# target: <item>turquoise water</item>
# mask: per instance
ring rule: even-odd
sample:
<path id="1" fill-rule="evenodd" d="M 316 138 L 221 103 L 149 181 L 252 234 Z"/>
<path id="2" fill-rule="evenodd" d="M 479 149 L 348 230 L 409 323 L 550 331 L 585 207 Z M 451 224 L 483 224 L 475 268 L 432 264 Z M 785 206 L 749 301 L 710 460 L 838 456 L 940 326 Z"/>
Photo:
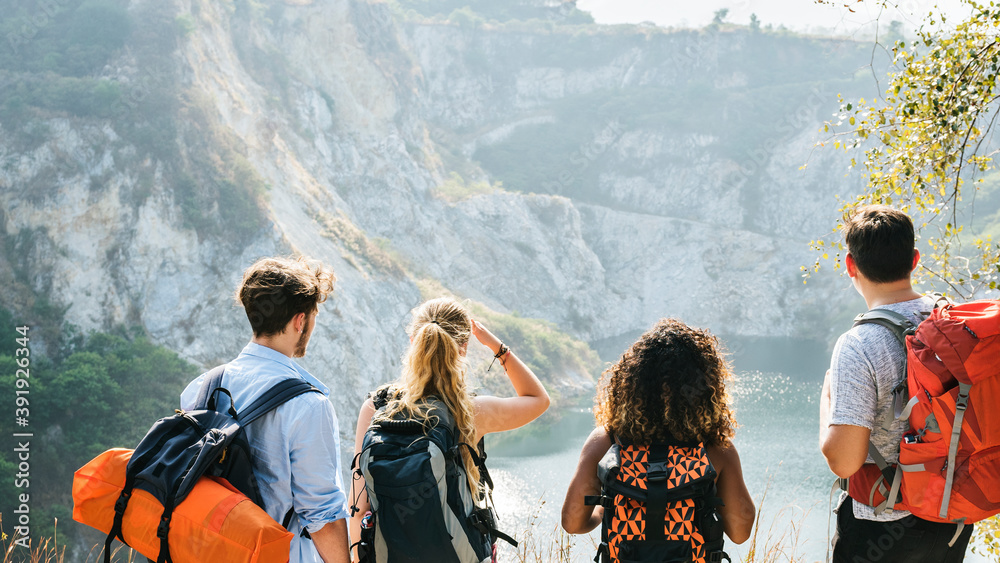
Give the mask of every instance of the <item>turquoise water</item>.
<path id="1" fill-rule="evenodd" d="M 818 404 L 821 381 L 797 379 L 780 374 L 755 371 L 741 373 L 731 391 L 740 427 L 734 441 L 740 453 L 746 482 L 761 512 L 757 551 L 761 553 L 768 538 L 773 542 L 783 537 L 784 555 L 779 561 L 825 561 L 830 507 L 830 489 L 834 479 L 818 449 Z M 494 498 L 504 531 L 512 531 L 528 545 L 528 551 L 537 553 L 539 562 L 557 559 L 551 551 L 552 539 L 558 537 L 559 511 L 583 443 L 593 424 L 590 412 L 580 410 L 564 414 L 563 420 L 544 436 L 534 436 L 519 443 L 498 445 L 490 454 L 489 466 L 496 485 Z M 577 536 L 570 540 L 571 561 L 592 561 L 599 530 L 587 536 Z M 728 542 L 726 548 L 734 562 L 744 560 L 750 541 L 738 546 Z M 970 555 L 965 561 L 976 562 L 986 559 Z M 504 561 L 512 561 L 509 548 L 507 552 Z"/>

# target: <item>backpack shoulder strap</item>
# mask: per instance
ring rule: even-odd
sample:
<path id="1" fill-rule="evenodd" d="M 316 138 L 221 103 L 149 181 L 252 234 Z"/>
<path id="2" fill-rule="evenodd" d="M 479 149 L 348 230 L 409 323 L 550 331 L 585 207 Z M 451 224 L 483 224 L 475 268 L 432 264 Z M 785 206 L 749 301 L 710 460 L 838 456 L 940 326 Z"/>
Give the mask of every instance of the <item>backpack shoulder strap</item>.
<path id="1" fill-rule="evenodd" d="M 890 330 L 904 346 L 906 336 L 914 334 L 916 330 L 916 325 L 899 313 L 885 309 L 873 309 L 857 316 L 854 321 L 853 326 L 857 326 L 863 324 L 878 324 Z"/>
<path id="2" fill-rule="evenodd" d="M 243 427 L 289 400 L 306 392 L 322 392 L 307 381 L 297 378 L 289 378 L 276 384 L 237 415 L 237 419 Z"/>
<path id="3" fill-rule="evenodd" d="M 660 444 L 654 444 L 649 447 L 647 461 L 647 497 L 645 503 L 647 522 L 665 522 L 667 517 L 670 465 L 671 446 Z M 661 541 L 665 539 L 665 528 L 662 524 L 661 525 L 647 526 L 645 537 L 646 541 Z"/>
<path id="4" fill-rule="evenodd" d="M 480 474 L 480 482 L 486 490 L 491 492 L 494 488 L 494 484 L 485 463 L 486 459 L 485 444 L 484 438 L 481 438 L 476 447 L 461 441 L 455 448 L 456 455 L 463 447 L 467 450 L 473 462 L 479 470 Z"/>
<path id="5" fill-rule="evenodd" d="M 194 404 L 196 409 L 205 410 L 207 406 L 213 391 L 221 386 L 226 364 L 224 364 L 214 368 L 206 373 L 197 397 Z"/>
<path id="6" fill-rule="evenodd" d="M 387 384 L 370 393 L 369 396 L 372 400 L 375 408 L 377 410 L 386 406 L 390 400 L 396 398 L 398 394 L 391 386 Z"/>
<path id="7" fill-rule="evenodd" d="M 933 292 L 926 295 L 934 301 L 934 309 L 943 308 L 954 304 L 952 300 L 948 297 L 942 293 L 938 292 Z"/>

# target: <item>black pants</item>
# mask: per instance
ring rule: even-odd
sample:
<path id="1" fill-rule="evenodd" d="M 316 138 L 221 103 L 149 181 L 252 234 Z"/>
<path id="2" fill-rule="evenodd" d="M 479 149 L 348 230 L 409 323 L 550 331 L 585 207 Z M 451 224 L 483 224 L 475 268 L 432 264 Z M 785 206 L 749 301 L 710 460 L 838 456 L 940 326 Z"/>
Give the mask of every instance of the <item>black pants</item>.
<path id="1" fill-rule="evenodd" d="M 927 521 L 911 516 L 892 522 L 876 522 L 854 518 L 852 499 L 847 499 L 842 505 L 837 516 L 837 528 L 833 540 L 833 563 L 962 563 L 973 528 L 971 524 L 966 526 L 953 546 L 949 548 L 948 543 L 957 531 L 957 525 Z"/>

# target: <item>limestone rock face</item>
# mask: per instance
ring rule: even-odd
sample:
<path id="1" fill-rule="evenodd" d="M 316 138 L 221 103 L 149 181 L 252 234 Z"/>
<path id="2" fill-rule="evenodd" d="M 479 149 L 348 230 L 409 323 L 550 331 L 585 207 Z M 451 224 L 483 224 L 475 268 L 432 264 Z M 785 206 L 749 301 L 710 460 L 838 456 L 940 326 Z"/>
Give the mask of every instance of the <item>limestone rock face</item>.
<path id="1" fill-rule="evenodd" d="M 676 316 L 717 332 L 761 336 L 790 336 L 820 330 L 800 320 L 830 291 L 817 283 L 804 290 L 798 268 L 812 259 L 805 242 L 826 232 L 835 214 L 832 193 L 845 193 L 839 160 L 808 155 L 823 115 L 816 102 L 802 119 L 789 120 L 785 136 L 740 160 L 718 156 L 718 132 L 610 122 L 594 124 L 594 136 L 579 152 L 586 165 L 601 163 L 593 197 L 575 198 L 572 174 L 561 194 L 495 192 L 449 199 L 436 190 L 458 166 L 470 181 L 494 181 L 471 160 L 478 147 L 500 143 L 521 128 L 554 122 L 553 107 L 566 97 L 653 84 L 668 88 L 702 75 L 722 88 L 745 88 L 748 75 L 725 60 L 740 49 L 746 35 L 595 33 L 579 36 L 401 21 L 385 3 L 328 0 L 284 3 L 263 16 L 234 13 L 225 2 L 179 2 L 178 11 L 196 22 L 173 55 L 181 99 L 202 113 L 178 113 L 178 143 L 187 159 L 199 150 L 188 142 L 211 127 L 237 141 L 235 150 L 268 187 L 260 197 L 265 221 L 248 236 L 231 237 L 226 224 L 208 233 L 193 228 L 177 195 L 174 171 L 183 163 L 140 158 L 111 121 L 48 116 L 34 124 L 46 131 L 39 142 L 26 144 L 0 134 L 0 198 L 12 272 L 4 278 L 8 297 L 15 305 L 14 281 L 67 307 L 65 320 L 85 330 L 138 324 L 155 340 L 205 368 L 234 356 L 249 337 L 247 322 L 231 296 L 243 269 L 261 255 L 303 253 L 330 263 L 339 277 L 334 297 L 324 305 L 304 364 L 332 387 L 346 439 L 357 407 L 367 391 L 398 374 L 408 311 L 421 301 L 417 280 L 434 279 L 453 292 L 501 311 L 550 320 L 579 339 L 594 341 L 642 330 L 662 316 Z M 124 52 L 105 72 L 125 81 L 134 64 Z M 565 374 L 540 374 L 553 384 L 580 387 L 582 378 Z M 214 202 L 205 213 L 218 218 L 222 202 Z"/>

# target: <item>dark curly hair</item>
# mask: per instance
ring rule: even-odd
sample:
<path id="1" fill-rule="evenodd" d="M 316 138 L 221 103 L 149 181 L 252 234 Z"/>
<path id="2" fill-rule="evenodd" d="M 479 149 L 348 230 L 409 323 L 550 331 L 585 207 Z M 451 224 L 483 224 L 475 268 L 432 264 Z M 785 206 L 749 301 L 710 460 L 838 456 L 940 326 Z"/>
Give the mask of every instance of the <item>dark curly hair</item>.
<path id="1" fill-rule="evenodd" d="M 627 349 L 620 359 L 603 373 L 598 388 L 594 410 L 596 422 L 614 435 L 636 444 L 648 444 L 665 441 L 672 438 L 683 441 L 703 442 L 708 446 L 720 445 L 734 436 L 736 424 L 724 383 L 733 377 L 731 369 L 722 356 L 718 339 L 707 331 L 694 329 L 675 319 L 662 319 Z"/>

